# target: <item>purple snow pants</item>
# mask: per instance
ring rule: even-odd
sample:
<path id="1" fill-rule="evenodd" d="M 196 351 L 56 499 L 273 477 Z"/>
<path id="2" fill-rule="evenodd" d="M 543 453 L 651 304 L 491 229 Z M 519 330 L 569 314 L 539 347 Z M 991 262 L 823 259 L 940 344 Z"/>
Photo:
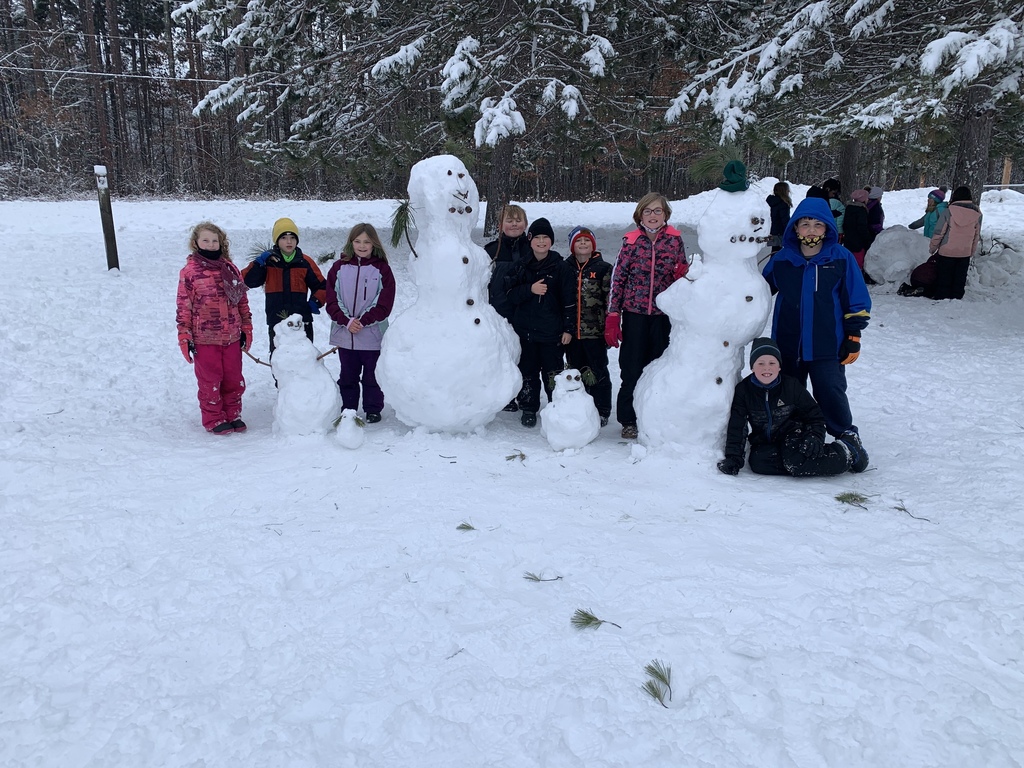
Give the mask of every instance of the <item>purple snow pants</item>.
<path id="1" fill-rule="evenodd" d="M 375 371 L 380 355 L 380 350 L 356 350 L 339 348 L 340 368 L 339 387 L 343 402 L 343 409 L 358 410 L 360 395 L 360 383 L 362 387 L 362 399 L 364 412 L 380 414 L 384 406 L 384 395 L 376 379 Z"/>

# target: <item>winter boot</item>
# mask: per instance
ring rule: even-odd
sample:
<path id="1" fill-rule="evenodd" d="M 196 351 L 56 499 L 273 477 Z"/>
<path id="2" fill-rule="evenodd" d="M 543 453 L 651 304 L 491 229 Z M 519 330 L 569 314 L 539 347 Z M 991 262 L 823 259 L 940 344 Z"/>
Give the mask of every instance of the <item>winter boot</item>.
<path id="1" fill-rule="evenodd" d="M 502 410 L 505 412 L 519 412 L 519 407 L 514 397 Z"/>
<path id="2" fill-rule="evenodd" d="M 621 437 L 624 439 L 638 439 L 638 428 L 636 424 L 623 424 L 621 432 Z"/>
<path id="3" fill-rule="evenodd" d="M 215 426 L 208 431 L 216 435 L 224 435 L 231 434 L 234 430 L 233 423 L 225 421 Z"/>
<path id="4" fill-rule="evenodd" d="M 381 413 L 365 413 L 365 421 L 368 423 L 379 423 L 382 419 Z"/>
<path id="5" fill-rule="evenodd" d="M 532 428 L 536 426 L 537 422 L 537 415 L 535 412 L 523 411 L 521 415 L 521 424 L 525 427 Z"/>
<path id="6" fill-rule="evenodd" d="M 238 433 L 242 433 L 247 430 L 247 426 L 244 421 L 240 419 L 237 419 L 233 421 L 232 420 L 231 425 L 234 431 Z"/>
<path id="7" fill-rule="evenodd" d="M 851 457 L 851 464 L 850 471 L 857 473 L 865 471 L 868 467 L 869 457 L 857 433 L 851 430 L 840 435 L 839 440 L 846 446 L 850 453 Z"/>
<path id="8" fill-rule="evenodd" d="M 610 416 L 608 415 L 600 415 L 600 427 L 604 427 L 608 425 Z"/>

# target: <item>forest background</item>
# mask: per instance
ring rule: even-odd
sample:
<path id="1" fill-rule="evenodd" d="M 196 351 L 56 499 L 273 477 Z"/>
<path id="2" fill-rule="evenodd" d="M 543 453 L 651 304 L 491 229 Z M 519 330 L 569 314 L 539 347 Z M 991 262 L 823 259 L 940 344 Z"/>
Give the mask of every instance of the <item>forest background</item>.
<path id="1" fill-rule="evenodd" d="M 654 188 L 676 199 L 715 184 L 727 159 L 743 159 L 752 172 L 811 184 L 836 175 L 847 190 L 870 183 L 890 188 L 969 184 L 977 198 L 984 183 L 1024 182 L 1024 103 L 1024 7 L 1001 0 L 913 2 L 906 0 L 763 1 L 611 0 L 501 0 L 471 4 L 449 0 L 85 0 L 0 0 L 0 197 L 68 197 L 91 189 L 93 164 L 107 165 L 115 195 L 354 198 L 404 197 L 409 166 L 426 155 L 449 151 L 463 159 L 478 181 L 492 216 L 508 200 L 631 200 Z"/>

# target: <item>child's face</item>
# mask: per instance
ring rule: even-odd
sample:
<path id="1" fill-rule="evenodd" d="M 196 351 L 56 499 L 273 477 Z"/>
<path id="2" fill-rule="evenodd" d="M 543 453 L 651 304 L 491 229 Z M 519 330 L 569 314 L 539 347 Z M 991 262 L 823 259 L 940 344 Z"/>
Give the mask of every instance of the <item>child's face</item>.
<path id="1" fill-rule="evenodd" d="M 660 202 L 656 201 L 641 211 L 641 220 L 643 225 L 649 230 L 653 231 L 661 228 L 666 224 L 666 220 L 664 208 Z"/>
<path id="2" fill-rule="evenodd" d="M 552 239 L 546 235 L 537 234 L 530 241 L 531 247 L 535 256 L 539 260 L 545 258 L 550 250 L 552 245 Z"/>
<path id="3" fill-rule="evenodd" d="M 363 233 L 356 237 L 352 242 L 352 247 L 355 255 L 361 258 L 369 258 L 373 250 L 373 242 L 367 234 Z"/>
<path id="4" fill-rule="evenodd" d="M 196 243 L 197 247 L 203 250 L 212 251 L 218 250 L 220 246 L 219 238 L 218 234 L 209 230 L 201 230 L 196 237 Z"/>
<path id="5" fill-rule="evenodd" d="M 752 368 L 753 373 L 759 382 L 766 385 L 774 381 L 781 373 L 780 361 L 771 355 L 761 355 L 755 362 Z"/>
<path id="6" fill-rule="evenodd" d="M 295 251 L 298 243 L 298 239 L 293 233 L 285 233 L 279 237 L 277 243 L 282 252 L 286 254 L 289 254 Z"/>
<path id="7" fill-rule="evenodd" d="M 527 222 L 522 218 L 505 218 L 502 223 L 502 233 L 508 237 L 513 238 L 521 236 L 526 230 Z"/>
<path id="8" fill-rule="evenodd" d="M 592 242 L 588 237 L 579 237 L 576 241 L 573 248 L 573 252 L 578 261 L 582 263 L 586 261 L 592 256 L 594 249 Z"/>

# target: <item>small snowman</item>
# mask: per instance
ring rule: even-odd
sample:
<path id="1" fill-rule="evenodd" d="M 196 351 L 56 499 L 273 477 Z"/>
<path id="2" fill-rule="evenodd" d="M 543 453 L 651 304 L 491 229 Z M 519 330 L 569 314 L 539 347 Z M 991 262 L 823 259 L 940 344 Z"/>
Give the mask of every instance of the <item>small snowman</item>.
<path id="1" fill-rule="evenodd" d="M 736 160 L 726 166 L 725 179 L 697 224 L 698 244 L 704 256 L 695 255 L 688 273 L 655 298 L 658 307 L 670 317 L 672 328 L 669 346 L 662 357 L 647 366 L 638 383 L 635 396 L 640 436 L 644 445 L 653 446 L 674 443 L 685 446 L 690 456 L 712 458 L 721 454 L 734 389 L 744 365 L 743 350 L 755 337 L 762 335 L 771 309 L 771 293 L 757 266 L 757 254 L 770 239 L 764 190 L 756 184 L 748 184 L 744 165 Z"/>
<path id="2" fill-rule="evenodd" d="M 600 432 L 600 418 L 592 397 L 586 392 L 580 371 L 573 369 L 567 369 L 555 375 L 552 402 L 546 405 L 540 413 L 541 425 L 541 432 L 555 452 L 571 448 L 581 448 L 593 441 Z"/>
<path id="3" fill-rule="evenodd" d="M 487 287 L 492 263 L 484 249 L 472 241 L 472 231 L 480 213 L 478 191 L 463 162 L 452 155 L 440 155 L 417 162 L 410 171 L 409 208 L 419 235 L 410 258 L 410 273 L 418 289 L 414 303 L 394 320 L 384 336 L 377 375 L 400 422 L 434 431 L 471 432 L 490 422 L 520 389 L 522 381 L 517 365 L 520 352 L 519 340 L 511 326 L 489 305 Z"/>
<path id="4" fill-rule="evenodd" d="M 353 409 L 345 409 L 341 412 L 336 431 L 336 441 L 345 448 L 355 450 L 362 446 L 365 437 L 364 424 Z"/>
<path id="5" fill-rule="evenodd" d="M 325 435 L 333 426 L 341 407 L 340 392 L 336 381 L 319 357 L 321 352 L 306 336 L 303 318 L 296 313 L 280 321 L 274 328 L 275 349 L 271 359 L 272 370 L 278 385 L 278 395 L 274 410 L 273 433 L 281 436 Z"/>

